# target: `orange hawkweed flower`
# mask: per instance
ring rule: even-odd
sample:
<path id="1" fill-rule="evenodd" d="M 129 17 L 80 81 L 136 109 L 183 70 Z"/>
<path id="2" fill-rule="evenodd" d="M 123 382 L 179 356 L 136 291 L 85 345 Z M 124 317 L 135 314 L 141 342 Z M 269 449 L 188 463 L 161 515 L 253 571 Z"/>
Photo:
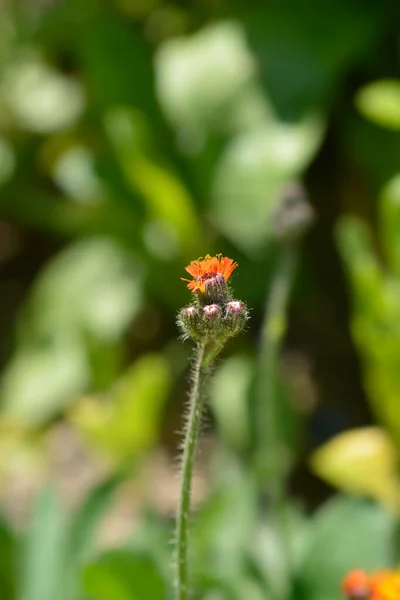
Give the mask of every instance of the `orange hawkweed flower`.
<path id="1" fill-rule="evenodd" d="M 347 575 L 342 584 L 342 590 L 345 596 L 350 600 L 400 600 L 400 571 L 375 571 L 369 575 L 361 570 L 354 570 Z"/>
<path id="2" fill-rule="evenodd" d="M 232 273 L 236 268 L 239 265 L 230 258 L 220 255 L 212 256 L 208 255 L 203 259 L 199 259 L 191 262 L 185 269 L 193 278 L 193 280 L 181 279 L 188 282 L 187 287 L 193 292 L 199 291 L 204 294 L 206 290 L 206 286 L 207 282 L 213 283 L 217 283 L 221 276 L 225 282 L 229 279 Z"/>
<path id="3" fill-rule="evenodd" d="M 347 575 L 342 583 L 342 590 L 346 597 L 350 599 L 363 598 L 369 598 L 370 590 L 369 576 L 362 570 L 354 570 Z"/>
<path id="4" fill-rule="evenodd" d="M 371 576 L 370 581 L 371 593 L 370 600 L 400 600 L 400 571 L 391 571 L 393 572 L 379 573 Z"/>

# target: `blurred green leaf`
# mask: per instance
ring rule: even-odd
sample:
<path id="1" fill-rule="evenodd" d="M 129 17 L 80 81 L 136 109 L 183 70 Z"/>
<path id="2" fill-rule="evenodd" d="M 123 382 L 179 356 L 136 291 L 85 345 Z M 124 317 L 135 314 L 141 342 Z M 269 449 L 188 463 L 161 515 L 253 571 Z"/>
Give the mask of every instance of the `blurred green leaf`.
<path id="1" fill-rule="evenodd" d="M 1 516 L 0 523 L 0 598 L 3 600 L 13 600 L 17 598 L 16 593 L 16 541 L 15 536 L 12 531 L 8 527 Z"/>
<path id="2" fill-rule="evenodd" d="M 203 27 L 200 31 L 185 37 L 168 40 L 159 46 L 155 59 L 156 80 L 160 102 L 171 121 L 181 130 L 186 131 L 193 136 L 203 135 L 205 131 L 215 128 L 223 129 L 229 123 L 235 103 L 245 87 L 252 79 L 255 72 L 255 61 L 247 47 L 243 29 L 238 22 L 226 21 Z"/>
<path id="3" fill-rule="evenodd" d="M 154 156 L 152 137 L 144 115 L 127 106 L 119 106 L 109 110 L 105 117 L 105 128 L 108 136 L 113 146 L 127 180 L 132 186 L 133 190 L 140 193 L 147 209 L 150 219 L 163 224 L 163 229 L 167 244 L 166 255 L 170 255 L 172 250 L 168 250 L 168 242 L 178 244 L 175 254 L 181 250 L 180 245 L 185 252 L 195 251 L 200 239 L 200 231 L 192 199 L 184 184 L 171 169 L 163 165 Z M 169 239 L 167 233 L 170 229 Z"/>
<path id="4" fill-rule="evenodd" d="M 311 466 L 316 473 L 330 483 L 346 493 L 363 494 L 368 496 L 383 504 L 387 509 L 398 512 L 400 508 L 400 481 L 397 471 L 397 452 L 393 441 L 385 431 L 377 427 L 366 427 L 346 431 L 337 435 L 315 451 L 311 458 Z"/>
<path id="5" fill-rule="evenodd" d="M 310 525 L 309 540 L 304 552 L 303 559 L 299 566 L 295 597 L 306 600 L 341 600 L 340 585 L 343 578 L 349 571 L 359 568 L 367 570 L 379 569 L 392 566 L 394 559 L 395 520 L 376 505 L 356 499 L 338 496 L 327 503 L 318 511 Z"/>
<path id="6" fill-rule="evenodd" d="M 39 336 L 56 334 L 58 330 L 74 328 L 79 331 L 88 332 L 98 339 L 108 342 L 116 339 L 123 333 L 133 317 L 137 314 L 142 304 L 141 282 L 142 278 L 142 271 L 140 266 L 119 244 L 108 238 L 98 237 L 81 240 L 68 247 L 51 261 L 42 272 L 36 283 L 24 314 L 25 319 L 21 328 L 20 337 L 26 336 L 29 344 L 32 333 Z"/>
<path id="7" fill-rule="evenodd" d="M 381 267 L 373 250 L 371 236 L 369 231 L 365 224 L 357 217 L 344 217 L 339 221 L 336 232 L 338 246 L 350 276 L 352 285 L 352 291 L 355 296 L 355 300 L 359 308 L 366 311 L 375 312 L 378 316 L 382 307 L 380 290 L 383 284 L 383 273 Z"/>
<path id="8" fill-rule="evenodd" d="M 43 347 L 31 348 L 22 348 L 11 360 L 2 374 L 1 387 L 3 405 L 2 409 L 4 417 L 31 426 L 35 426 L 49 419 L 63 409 L 89 384 L 90 376 L 87 360 L 81 341 L 72 334 L 60 336 Z"/>
<path id="9" fill-rule="evenodd" d="M 150 114 L 153 123 L 160 121 L 160 113 L 154 92 L 153 74 L 151 60 L 151 48 L 147 42 L 144 33 L 139 28 L 131 27 L 129 23 L 117 18 L 114 10 L 110 10 L 106 5 L 98 2 L 92 2 L 86 20 L 82 17 L 86 16 L 78 3 L 75 8 L 70 2 L 71 18 L 76 24 L 76 12 L 80 14 L 80 35 L 74 30 L 76 37 L 76 47 L 91 96 L 91 110 L 101 118 L 107 109 L 116 104 L 127 104 L 135 107 Z"/>
<path id="10" fill-rule="evenodd" d="M 388 181 L 381 192 L 379 200 L 379 221 L 381 237 L 385 252 L 385 257 L 389 266 L 398 277 L 400 277 L 400 238 L 399 234 L 400 228 L 400 174 L 398 174 Z"/>
<path id="11" fill-rule="evenodd" d="M 355 100 L 357 107 L 362 114 L 373 122 L 389 129 L 400 130 L 400 80 L 392 79 L 386 79 L 373 82 L 366 85 L 358 91 Z"/>
<path id="12" fill-rule="evenodd" d="M 107 401 L 88 397 L 81 400 L 71 412 L 71 419 L 74 424 L 82 433 L 90 445 L 106 453 L 118 463 L 142 453 L 153 446 L 157 439 L 163 406 L 169 394 L 171 383 L 171 371 L 168 363 L 162 355 L 156 354 L 150 354 L 144 356 L 137 361 L 114 386 Z"/>
<path id="13" fill-rule="evenodd" d="M 94 488 L 83 501 L 77 512 L 74 516 L 70 525 L 69 533 L 68 545 L 71 558 L 74 562 L 78 563 L 88 557 L 95 547 L 95 537 L 100 523 L 105 513 L 109 508 L 116 490 L 122 479 L 121 473 L 118 473 L 111 478 L 103 482 Z"/>
<path id="14" fill-rule="evenodd" d="M 130 537 L 128 544 L 129 549 L 136 553 L 143 554 L 152 558 L 163 578 L 172 584 L 174 563 L 171 559 L 171 541 L 174 536 L 174 523 L 166 521 L 157 516 L 150 514 L 142 514 L 139 522 L 133 525 L 133 532 Z"/>
<path id="15" fill-rule="evenodd" d="M 264 122 L 234 137 L 227 147 L 216 167 L 215 175 L 212 187 L 212 215 L 219 228 L 236 244 L 250 254 L 254 254 L 264 246 L 268 237 L 271 238 L 273 221 L 272 216 L 278 205 L 284 185 L 297 177 L 313 157 L 322 139 L 324 129 L 322 120 L 317 115 L 312 115 L 298 123 L 284 123 L 275 118 Z"/>
<path id="16" fill-rule="evenodd" d="M 247 576 L 247 547 L 252 534 L 254 521 L 256 513 L 256 489 L 254 479 L 251 473 L 245 474 L 233 458 L 221 456 L 221 464 L 216 466 L 219 472 L 220 479 L 213 493 L 207 502 L 198 513 L 192 526 L 191 539 L 192 552 L 191 561 L 193 572 L 193 576 L 201 588 L 207 587 L 207 581 L 236 581 Z"/>
<path id="17" fill-rule="evenodd" d="M 281 507 L 278 519 L 274 519 L 268 514 L 258 521 L 253 537 L 249 542 L 248 552 L 253 564 L 262 577 L 263 587 L 271 597 L 286 599 L 290 594 L 292 582 L 291 577 L 302 559 L 307 536 L 307 522 L 302 512 L 294 506 L 289 504 Z"/>
<path id="18" fill-rule="evenodd" d="M 250 387 L 254 373 L 254 362 L 248 357 L 243 355 L 229 358 L 218 368 L 211 385 L 210 396 L 211 407 L 216 418 L 219 431 L 224 440 L 234 448 L 243 450 L 250 445 L 250 421 L 248 411 L 248 398 Z"/>
<path id="19" fill-rule="evenodd" d="M 398 401 L 398 392 L 400 380 L 400 280 L 392 273 L 384 269 L 374 252 L 368 230 L 364 224 L 356 219 L 346 218 L 339 223 L 337 240 L 340 250 L 347 269 L 353 295 L 352 333 L 363 360 L 363 377 L 372 407 L 378 417 L 389 429 L 394 436 L 397 447 L 400 443 L 400 407 Z"/>
<path id="20" fill-rule="evenodd" d="M 0 83 L 0 94 L 5 105 L 17 127 L 40 133 L 47 133 L 64 129 L 73 125 L 83 111 L 85 103 L 84 91 L 78 81 L 62 74 L 44 62 L 39 51 L 27 48 L 21 51 L 5 66 Z"/>
<path id="21" fill-rule="evenodd" d="M 322 111 L 329 106 L 338 83 L 345 73 L 349 65 L 357 61 L 359 57 L 377 47 L 380 29 L 384 18 L 383 6 L 388 7 L 391 1 L 385 1 L 381 4 L 362 5 L 357 2 L 338 2 L 326 4 L 322 12 L 316 15 L 314 4 L 307 2 L 287 2 L 271 3 L 268 8 L 258 7 L 252 10 L 238 12 L 244 24 L 249 45 L 257 57 L 261 81 L 277 112 L 284 120 L 291 121 L 301 119 L 318 105 Z M 329 22 L 329 28 L 324 26 Z"/>
<path id="22" fill-rule="evenodd" d="M 67 553 L 68 523 L 66 516 L 53 489 L 45 487 L 40 493 L 34 505 L 31 523 L 21 543 L 20 550 L 21 554 L 17 582 L 19 597 L 25 600 L 70 600 L 71 584 L 70 573 L 68 569 Z"/>
<path id="23" fill-rule="evenodd" d="M 82 573 L 82 579 L 85 592 L 88 596 L 97 600 L 165 600 L 165 585 L 153 562 L 146 556 L 123 550 L 115 550 L 103 554 L 96 560 L 86 565 Z"/>
<path id="24" fill-rule="evenodd" d="M 58 413 L 88 387 L 91 381 L 89 349 L 86 344 L 86 336 L 90 335 L 100 343 L 107 344 L 110 353 L 111 347 L 110 343 L 118 340 L 142 305 L 141 280 L 140 268 L 134 266 L 130 257 L 114 242 L 105 238 L 78 241 L 61 253 L 47 265 L 39 277 L 19 321 L 19 335 L 16 351 L 4 371 L 1 384 L 2 390 L 3 411 L 7 417 L 25 421 L 31 425 L 40 423 Z"/>

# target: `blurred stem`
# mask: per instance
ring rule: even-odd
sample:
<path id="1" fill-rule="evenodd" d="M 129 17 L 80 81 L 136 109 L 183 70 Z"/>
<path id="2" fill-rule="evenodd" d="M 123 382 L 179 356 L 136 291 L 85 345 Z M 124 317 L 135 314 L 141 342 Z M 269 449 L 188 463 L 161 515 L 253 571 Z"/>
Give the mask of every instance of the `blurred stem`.
<path id="1" fill-rule="evenodd" d="M 182 470 L 180 494 L 180 498 L 177 516 L 176 531 L 177 557 L 177 600 L 188 600 L 188 564 L 187 560 L 191 486 L 196 447 L 200 429 L 202 409 L 210 375 L 211 364 L 218 350 L 205 343 L 198 343 L 195 353 L 195 358 L 189 404 L 189 412 L 185 429 L 185 435 L 182 460 Z"/>
<path id="2" fill-rule="evenodd" d="M 289 564 L 285 514 L 286 482 L 287 467 L 284 442 L 281 438 L 277 387 L 279 367 L 279 361 L 283 339 L 287 329 L 287 316 L 289 300 L 297 262 L 297 244 L 292 241 L 285 241 L 270 285 L 263 323 L 259 364 L 259 381 L 257 415 L 259 459 L 259 471 L 263 486 L 267 485 L 267 493 L 273 515 L 282 535 L 282 540 L 285 546 L 283 550 Z"/>

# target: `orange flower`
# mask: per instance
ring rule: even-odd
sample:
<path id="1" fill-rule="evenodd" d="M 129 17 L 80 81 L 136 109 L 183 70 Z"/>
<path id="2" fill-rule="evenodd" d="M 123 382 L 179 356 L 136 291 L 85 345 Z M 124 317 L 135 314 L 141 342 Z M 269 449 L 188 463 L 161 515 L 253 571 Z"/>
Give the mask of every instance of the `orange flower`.
<path id="1" fill-rule="evenodd" d="M 354 570 L 347 575 L 342 584 L 342 590 L 345 596 L 350 600 L 400 600 L 400 571 L 377 571 L 367 575 L 363 570 Z"/>
<path id="2" fill-rule="evenodd" d="M 342 584 L 342 590 L 346 597 L 351 599 L 354 598 L 368 598 L 370 591 L 370 585 L 368 575 L 362 570 L 354 570 L 347 575 Z"/>
<path id="3" fill-rule="evenodd" d="M 400 571 L 394 571 L 390 572 L 385 572 L 373 574 L 370 578 L 371 596 L 371 600 L 400 600 Z"/>
<path id="4" fill-rule="evenodd" d="M 190 280 L 182 278 L 184 281 L 188 281 L 187 287 L 193 292 L 199 291 L 204 294 L 207 280 L 208 281 L 218 280 L 218 277 L 222 275 L 225 281 L 227 281 L 238 264 L 228 257 L 224 257 L 220 254 L 212 257 L 208 255 L 203 259 L 199 259 L 190 263 L 185 269 L 194 279 Z"/>

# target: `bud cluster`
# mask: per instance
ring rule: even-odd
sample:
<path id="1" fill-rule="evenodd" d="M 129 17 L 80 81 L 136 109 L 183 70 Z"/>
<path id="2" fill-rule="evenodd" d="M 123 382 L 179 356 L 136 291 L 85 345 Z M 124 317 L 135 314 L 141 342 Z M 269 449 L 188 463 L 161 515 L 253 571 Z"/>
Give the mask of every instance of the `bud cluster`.
<path id="1" fill-rule="evenodd" d="M 228 338 L 236 335 L 242 331 L 249 317 L 247 308 L 242 301 L 232 299 L 230 290 L 224 277 L 219 273 L 212 273 L 209 278 L 204 277 L 204 291 L 197 291 L 193 294 L 194 298 L 193 303 L 181 310 L 178 317 L 178 324 L 185 337 L 191 338 L 196 341 L 214 341 L 220 343 Z"/>

